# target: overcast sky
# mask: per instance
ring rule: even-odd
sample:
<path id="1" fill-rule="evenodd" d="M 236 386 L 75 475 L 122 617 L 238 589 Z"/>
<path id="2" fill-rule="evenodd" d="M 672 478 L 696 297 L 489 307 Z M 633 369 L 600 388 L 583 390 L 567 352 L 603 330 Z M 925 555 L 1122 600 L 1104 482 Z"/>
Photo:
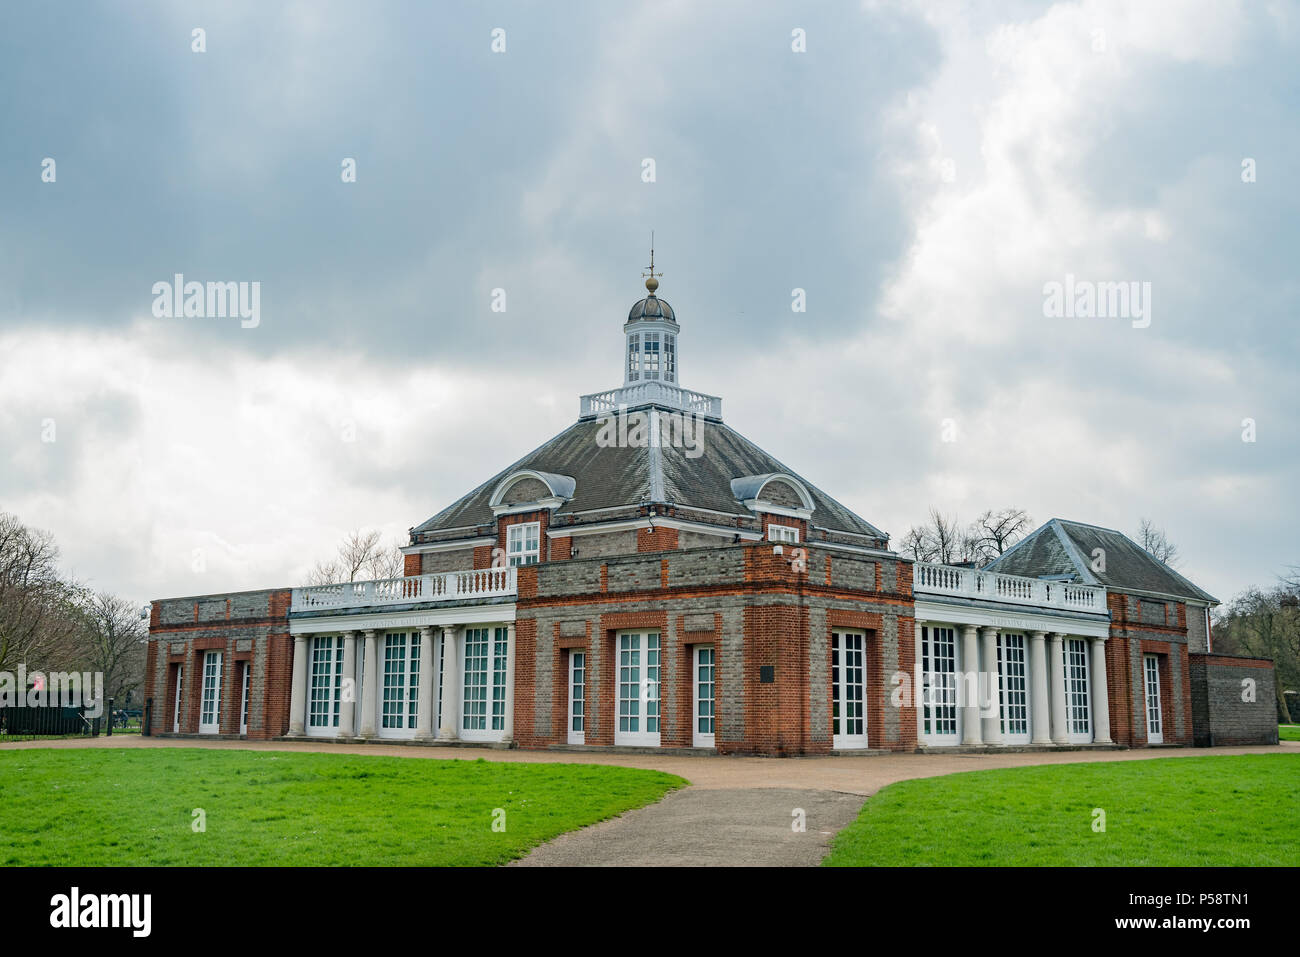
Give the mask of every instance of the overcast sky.
<path id="1" fill-rule="evenodd" d="M 0 31 L 0 507 L 54 534 L 71 573 L 136 600 L 293 584 L 351 528 L 377 528 L 396 538 L 572 422 L 580 395 L 621 383 L 622 320 L 639 296 L 652 228 L 663 296 L 678 312 L 683 384 L 722 396 L 728 423 L 895 538 L 934 507 L 963 520 L 1003 505 L 1133 532 L 1149 516 L 1182 548 L 1182 573 L 1223 600 L 1300 562 L 1297 216 L 1300 211 L 1300 9 L 1293 3 L 941 3 L 257 3 L 5 4 Z M 237 318 L 155 318 L 153 285 L 179 273 L 188 280 L 261 283 L 260 324 L 246 329 Z M 1150 320 L 1045 316 L 1045 285 L 1075 281 L 1150 283 Z M 806 290 L 807 312 L 791 311 L 793 289 Z"/>

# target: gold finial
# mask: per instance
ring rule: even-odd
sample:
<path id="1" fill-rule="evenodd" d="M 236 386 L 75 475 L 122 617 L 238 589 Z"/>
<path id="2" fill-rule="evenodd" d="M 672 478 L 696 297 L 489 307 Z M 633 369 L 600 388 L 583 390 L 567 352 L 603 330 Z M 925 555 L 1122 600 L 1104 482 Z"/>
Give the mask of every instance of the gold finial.
<path id="1" fill-rule="evenodd" d="M 650 252 L 650 263 L 648 272 L 643 272 L 643 277 L 647 277 L 645 285 L 650 295 L 654 296 L 659 284 L 656 276 L 663 276 L 662 272 L 656 273 L 654 269 L 654 233 L 652 230 Z"/>

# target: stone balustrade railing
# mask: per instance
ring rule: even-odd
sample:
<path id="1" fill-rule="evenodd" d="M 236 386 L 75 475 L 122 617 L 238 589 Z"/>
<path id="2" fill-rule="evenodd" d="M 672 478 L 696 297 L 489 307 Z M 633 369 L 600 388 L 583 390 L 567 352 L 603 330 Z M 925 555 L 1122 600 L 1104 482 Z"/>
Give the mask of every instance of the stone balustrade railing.
<path id="1" fill-rule="evenodd" d="M 913 591 L 917 594 L 951 595 L 975 599 L 1062 609 L 1102 613 L 1107 610 L 1105 587 L 1045 580 L 932 563 L 918 562 L 914 564 Z"/>
<path id="2" fill-rule="evenodd" d="M 293 588 L 290 612 L 316 611 L 442 601 L 451 602 L 468 599 L 516 595 L 516 568 L 510 567 L 460 571 L 387 579 Z"/>

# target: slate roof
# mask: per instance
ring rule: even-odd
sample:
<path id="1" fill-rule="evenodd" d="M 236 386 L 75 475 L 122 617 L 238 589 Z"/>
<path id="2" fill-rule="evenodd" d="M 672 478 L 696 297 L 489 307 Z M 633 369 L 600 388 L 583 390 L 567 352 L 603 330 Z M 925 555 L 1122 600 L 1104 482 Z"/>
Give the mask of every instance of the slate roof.
<path id="1" fill-rule="evenodd" d="M 987 570 L 1030 577 L 1063 576 L 1088 584 L 1099 584 L 1119 590 L 1136 590 L 1218 604 L 1218 600 L 1157 559 L 1121 532 L 1082 523 L 1054 518 L 1036 530 L 989 565 Z M 1105 572 L 1094 572 L 1091 568 L 1094 549 L 1104 549 Z"/>
<path id="2" fill-rule="evenodd" d="M 789 473 L 805 484 L 814 502 L 811 525 L 887 541 L 887 535 L 721 422 L 701 420 L 700 456 L 690 458 L 691 446 L 662 444 L 658 448 L 601 446 L 596 439 L 604 425 L 598 418 L 578 421 L 413 530 L 413 534 L 491 523 L 495 520 L 488 502 L 499 481 L 521 468 L 574 477 L 577 486 L 571 499 L 555 511 L 559 515 L 623 506 L 637 506 L 649 500 L 740 515 L 752 515 L 736 498 L 729 483 L 735 478 L 777 472 Z"/>

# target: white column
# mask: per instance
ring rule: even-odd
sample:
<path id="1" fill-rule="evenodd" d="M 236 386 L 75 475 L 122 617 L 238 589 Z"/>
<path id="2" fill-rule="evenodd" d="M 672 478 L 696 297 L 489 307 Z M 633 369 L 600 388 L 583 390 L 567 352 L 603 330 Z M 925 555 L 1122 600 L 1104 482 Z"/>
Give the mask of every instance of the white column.
<path id="1" fill-rule="evenodd" d="M 378 655 L 377 650 L 377 638 L 375 630 L 364 630 L 364 643 L 362 693 L 360 697 L 361 717 L 359 736 L 367 739 L 375 737 L 376 733 Z"/>
<path id="2" fill-rule="evenodd" d="M 1032 743 L 1036 745 L 1046 745 L 1051 743 L 1049 711 L 1049 700 L 1045 632 L 1031 632 L 1030 659 L 1031 674 L 1032 732 Z"/>
<path id="3" fill-rule="evenodd" d="M 977 629 L 972 625 L 964 625 L 963 630 L 962 659 L 962 682 L 961 689 L 963 697 L 962 717 L 963 721 L 963 745 L 978 745 L 982 744 L 978 687 L 978 674 L 980 667 L 978 648 Z"/>
<path id="4" fill-rule="evenodd" d="M 344 634 L 343 678 L 345 683 L 343 698 L 340 705 L 340 719 L 339 736 L 348 738 L 356 736 L 356 721 L 355 716 L 357 689 L 355 681 L 356 675 L 356 631 L 351 631 Z"/>
<path id="5" fill-rule="evenodd" d="M 1052 743 L 1059 745 L 1069 744 L 1066 724 L 1067 711 L 1065 695 L 1066 691 L 1063 652 L 1063 643 L 1064 635 L 1060 633 L 1052 633 L 1050 641 L 1049 660 L 1051 687 Z"/>
<path id="6" fill-rule="evenodd" d="M 307 669 L 307 635 L 297 635 L 294 639 L 290 709 L 290 720 L 288 736 L 293 737 L 305 736 Z"/>
<path id="7" fill-rule="evenodd" d="M 981 695 L 981 704 L 988 703 L 989 710 L 984 712 L 982 723 L 983 742 L 987 745 L 1002 745 L 1000 722 L 1000 699 L 998 683 L 997 640 L 997 628 L 987 626 L 981 628 L 983 648 L 983 685 L 987 693 Z"/>
<path id="8" fill-rule="evenodd" d="M 441 678 L 442 721 L 437 736 L 443 740 L 457 740 L 458 733 L 460 669 L 459 664 L 459 636 L 462 629 L 460 625 L 444 628 L 443 672 Z"/>
<path id="9" fill-rule="evenodd" d="M 914 648 L 913 703 L 916 709 L 916 727 L 918 743 L 923 743 L 924 729 L 924 663 L 922 653 L 922 630 L 928 626 L 928 622 L 920 621 L 914 621 Z"/>
<path id="10" fill-rule="evenodd" d="M 433 677 L 435 665 L 433 630 L 431 626 L 420 627 L 420 667 L 418 688 L 416 740 L 427 741 L 433 739 L 433 717 L 435 710 Z"/>
<path id="11" fill-rule="evenodd" d="M 1109 731 L 1109 715 L 1105 650 L 1105 638 L 1095 637 L 1091 639 L 1092 661 L 1092 679 L 1091 683 L 1092 695 L 1094 738 L 1094 743 L 1105 744 L 1112 743 Z"/>
<path id="12" fill-rule="evenodd" d="M 514 674 L 516 654 L 516 630 L 514 622 L 507 624 L 507 661 L 505 701 L 505 729 L 504 740 L 513 742 L 514 734 L 513 718 L 514 706 Z"/>

